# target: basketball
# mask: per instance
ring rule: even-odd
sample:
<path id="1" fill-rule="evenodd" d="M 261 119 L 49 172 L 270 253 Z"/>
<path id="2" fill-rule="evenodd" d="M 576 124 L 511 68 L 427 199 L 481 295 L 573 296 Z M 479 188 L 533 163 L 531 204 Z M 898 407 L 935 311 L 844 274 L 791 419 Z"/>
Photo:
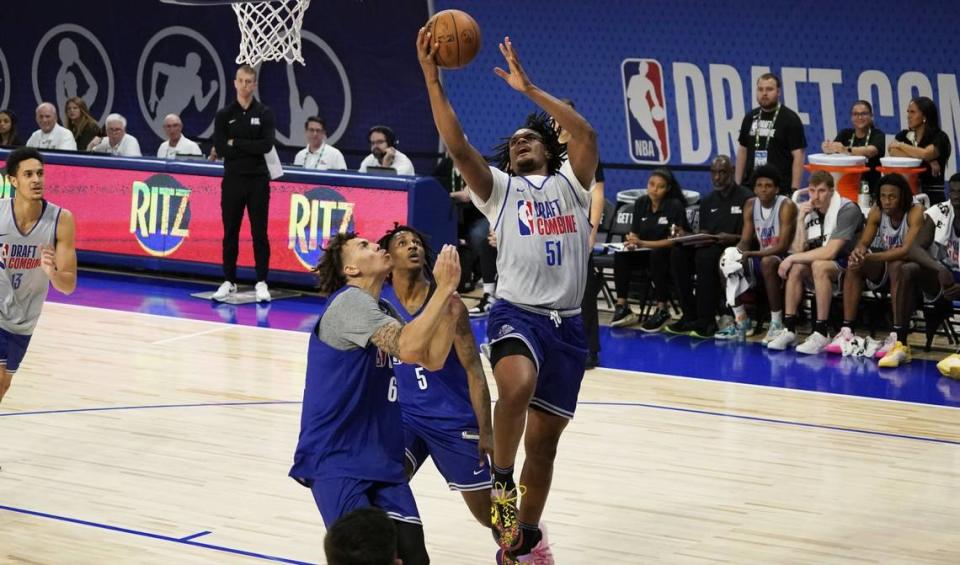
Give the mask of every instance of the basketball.
<path id="1" fill-rule="evenodd" d="M 446 69 L 457 69 L 466 66 L 474 59 L 480 48 L 481 38 L 479 27 L 474 19 L 467 13 L 459 10 L 451 9 L 438 12 L 428 21 L 426 26 L 428 31 L 432 33 L 433 40 L 439 43 L 439 48 L 436 54 L 436 61 L 439 66 Z"/>

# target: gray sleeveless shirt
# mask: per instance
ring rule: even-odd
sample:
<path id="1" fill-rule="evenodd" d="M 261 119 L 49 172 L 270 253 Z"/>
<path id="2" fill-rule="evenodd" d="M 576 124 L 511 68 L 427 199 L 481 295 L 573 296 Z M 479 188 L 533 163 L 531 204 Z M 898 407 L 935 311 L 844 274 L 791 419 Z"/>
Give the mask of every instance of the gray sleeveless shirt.
<path id="1" fill-rule="evenodd" d="M 0 199 L 0 328 L 8 332 L 21 335 L 31 335 L 40 315 L 49 287 L 49 279 L 41 267 L 41 245 L 55 245 L 57 225 L 61 208 L 44 200 L 40 218 L 28 233 L 23 234 L 17 225 L 14 213 L 13 198 Z"/>

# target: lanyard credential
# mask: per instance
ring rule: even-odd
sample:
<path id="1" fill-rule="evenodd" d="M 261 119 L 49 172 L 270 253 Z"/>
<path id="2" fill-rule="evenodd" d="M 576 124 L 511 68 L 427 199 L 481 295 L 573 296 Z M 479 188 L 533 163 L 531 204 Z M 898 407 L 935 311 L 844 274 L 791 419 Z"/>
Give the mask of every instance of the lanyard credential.
<path id="1" fill-rule="evenodd" d="M 872 126 L 868 131 L 866 137 L 864 138 L 864 142 L 863 147 L 867 146 L 872 135 Z M 854 147 L 854 143 L 857 138 L 856 135 L 856 131 L 855 129 L 851 138 L 848 147 L 852 149 Z"/>
<path id="2" fill-rule="evenodd" d="M 759 150 L 760 146 L 760 123 L 763 110 L 762 107 L 758 112 L 757 116 L 755 120 L 755 150 Z M 781 105 L 778 104 L 774 113 L 773 117 L 771 121 L 771 127 L 775 124 L 781 108 Z M 769 147 L 769 135 L 764 137 L 768 138 L 767 139 L 767 147 Z"/>

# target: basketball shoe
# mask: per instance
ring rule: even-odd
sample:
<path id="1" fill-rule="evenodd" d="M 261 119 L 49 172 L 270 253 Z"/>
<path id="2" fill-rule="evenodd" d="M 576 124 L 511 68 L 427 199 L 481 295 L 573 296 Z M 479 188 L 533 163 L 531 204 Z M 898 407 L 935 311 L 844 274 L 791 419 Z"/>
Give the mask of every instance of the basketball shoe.
<path id="1" fill-rule="evenodd" d="M 531 549 L 529 553 L 522 555 L 512 556 L 510 550 L 499 549 L 496 556 L 498 565 L 510 565 L 528 563 L 535 565 L 555 565 L 554 557 L 550 548 L 545 525 L 542 522 L 539 526 L 541 537 L 540 541 Z"/>
<path id="2" fill-rule="evenodd" d="M 497 538 L 497 543 L 502 548 L 516 547 L 520 533 L 519 523 L 517 515 L 517 508 L 519 499 L 525 490 L 521 485 L 508 491 L 504 483 L 496 483 L 491 491 L 491 523 Z"/>

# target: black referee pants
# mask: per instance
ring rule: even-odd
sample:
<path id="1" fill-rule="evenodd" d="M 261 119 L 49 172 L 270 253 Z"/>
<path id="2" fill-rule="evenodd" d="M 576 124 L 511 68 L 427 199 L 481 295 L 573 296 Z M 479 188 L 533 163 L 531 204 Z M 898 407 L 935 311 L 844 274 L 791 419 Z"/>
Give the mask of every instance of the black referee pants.
<path id="1" fill-rule="evenodd" d="M 221 208 L 224 231 L 222 257 L 225 280 L 236 283 L 237 262 L 239 250 L 239 237 L 245 208 L 249 219 L 253 243 L 257 282 L 266 281 L 269 269 L 270 249 L 268 237 L 268 218 L 270 191 L 268 176 L 249 176 L 225 174 L 222 181 Z"/>

